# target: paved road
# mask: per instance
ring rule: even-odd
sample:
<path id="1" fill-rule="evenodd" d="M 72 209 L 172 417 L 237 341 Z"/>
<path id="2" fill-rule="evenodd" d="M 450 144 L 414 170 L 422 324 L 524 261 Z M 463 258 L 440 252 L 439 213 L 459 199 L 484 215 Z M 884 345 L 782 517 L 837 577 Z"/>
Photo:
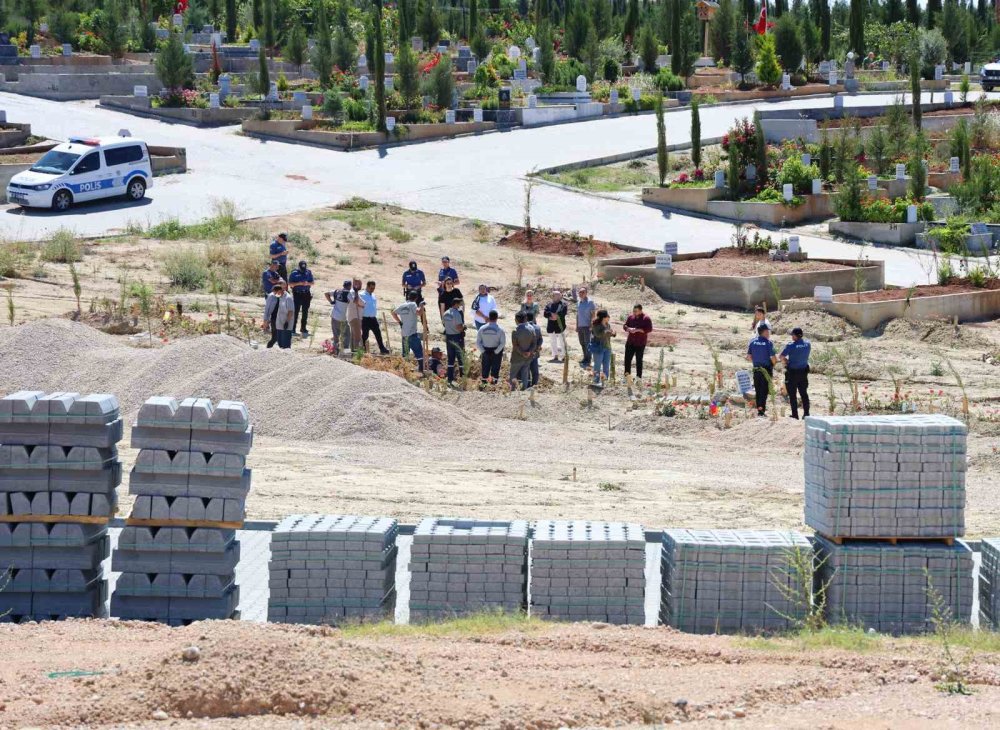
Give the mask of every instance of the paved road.
<path id="1" fill-rule="evenodd" d="M 148 223 L 171 217 L 193 222 L 211 214 L 214 199 L 231 198 L 246 217 L 273 215 L 332 204 L 354 195 L 418 210 L 519 226 L 523 217 L 524 175 L 535 169 L 649 148 L 655 144 L 655 121 L 651 115 L 599 120 L 393 148 L 350 153 L 242 138 L 233 127 L 207 130 L 149 120 L 95 107 L 93 102 L 60 103 L 0 93 L 0 105 L 11 121 L 30 122 L 35 133 L 63 140 L 71 135 L 108 135 L 124 128 L 153 144 L 187 147 L 190 174 L 159 179 L 142 206 L 116 202 L 86 205 L 64 215 L 0 207 L 0 235 L 9 240 L 42 238 L 65 226 L 84 236 L 122 231 L 129 222 Z M 672 214 L 626 202 L 586 196 L 549 186 L 536 187 L 531 218 L 536 225 L 657 250 L 667 241 L 679 241 L 681 251 L 707 250 L 728 243 L 732 228 L 728 224 Z M 926 281 L 932 268 L 919 253 L 886 249 L 868 249 L 870 258 L 886 260 L 886 281 L 901 285 Z M 747 104 L 702 109 L 702 134 L 707 137 L 723 134 L 735 118 L 751 115 L 755 105 Z M 857 247 L 815 237 L 803 237 L 803 248 L 814 256 L 857 257 Z M 669 112 L 666 132 L 671 143 L 689 141 L 689 111 Z M 831 97 L 758 104 L 763 108 L 832 108 Z M 847 107 L 891 104 L 893 95 L 848 96 Z"/>

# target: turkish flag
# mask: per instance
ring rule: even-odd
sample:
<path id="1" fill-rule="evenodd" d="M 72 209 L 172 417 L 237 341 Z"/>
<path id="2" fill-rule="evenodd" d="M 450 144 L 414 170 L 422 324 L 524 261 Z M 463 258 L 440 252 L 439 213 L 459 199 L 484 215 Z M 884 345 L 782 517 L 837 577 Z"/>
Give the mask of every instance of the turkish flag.
<path id="1" fill-rule="evenodd" d="M 760 15 L 758 21 L 752 27 L 759 36 L 765 34 L 769 25 L 767 21 L 767 12 L 766 1 L 762 6 Z"/>

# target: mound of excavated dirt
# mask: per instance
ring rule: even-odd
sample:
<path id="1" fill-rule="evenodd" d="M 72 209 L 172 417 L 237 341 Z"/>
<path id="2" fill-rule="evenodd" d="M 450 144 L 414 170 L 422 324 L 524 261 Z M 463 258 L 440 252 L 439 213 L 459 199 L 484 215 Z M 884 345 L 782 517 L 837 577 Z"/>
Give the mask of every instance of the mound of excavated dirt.
<path id="1" fill-rule="evenodd" d="M 825 342 L 835 342 L 860 335 L 860 331 L 856 326 L 844 319 L 822 311 L 814 310 L 805 310 L 801 311 L 769 313 L 768 317 L 774 329 L 772 335 L 789 335 L 791 330 L 796 327 L 802 327 L 806 339 Z"/>
<path id="2" fill-rule="evenodd" d="M 394 375 L 370 371 L 332 358 L 280 350 L 252 349 L 243 342 L 224 335 L 197 337 L 154 349 L 140 349 L 81 324 L 59 319 L 38 321 L 0 332 L 0 372 L 4 372 L 2 392 L 30 389 L 54 391 L 107 392 L 117 395 L 125 413 L 131 416 L 148 397 L 155 395 L 245 400 L 259 435 L 313 441 L 372 439 L 408 443 L 439 443 L 443 437 L 467 438 L 476 427 L 464 413 L 432 397 Z"/>
<path id="3" fill-rule="evenodd" d="M 880 334 L 884 337 L 905 340 L 909 342 L 921 341 L 933 345 L 938 345 L 952 347 L 990 347 L 990 340 L 971 330 L 966 326 L 961 325 L 956 328 L 952 323 L 937 321 L 926 321 L 906 319 L 896 319 L 888 322 L 881 328 Z"/>

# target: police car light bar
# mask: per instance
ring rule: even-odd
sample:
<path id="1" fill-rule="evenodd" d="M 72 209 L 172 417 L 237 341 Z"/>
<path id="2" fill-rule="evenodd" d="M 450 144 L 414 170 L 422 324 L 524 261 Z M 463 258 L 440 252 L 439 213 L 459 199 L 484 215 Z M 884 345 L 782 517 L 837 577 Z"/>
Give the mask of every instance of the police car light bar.
<path id="1" fill-rule="evenodd" d="M 71 137 L 68 142 L 72 143 L 81 144 L 89 146 L 99 146 L 100 142 L 97 138 L 91 138 Z"/>

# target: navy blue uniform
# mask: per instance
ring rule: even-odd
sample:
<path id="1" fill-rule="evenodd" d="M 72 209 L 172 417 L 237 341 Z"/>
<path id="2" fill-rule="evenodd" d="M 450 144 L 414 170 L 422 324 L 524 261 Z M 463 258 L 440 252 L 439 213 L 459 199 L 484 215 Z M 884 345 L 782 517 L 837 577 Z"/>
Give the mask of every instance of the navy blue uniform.
<path id="1" fill-rule="evenodd" d="M 751 358 L 753 369 L 753 376 L 757 413 L 762 416 L 765 414 L 769 389 L 769 381 L 773 371 L 773 364 L 772 359 L 775 353 L 774 344 L 768 339 L 759 336 L 750 341 L 747 351 Z"/>
<path id="2" fill-rule="evenodd" d="M 811 343 L 803 338 L 787 344 L 781 353 L 781 358 L 787 358 L 785 377 L 786 390 L 789 398 L 792 418 L 798 418 L 798 398 L 801 397 L 804 418 L 810 415 L 810 403 L 808 392 L 809 357 L 811 352 Z"/>
<path id="3" fill-rule="evenodd" d="M 278 272 L 282 279 L 287 281 L 288 277 L 287 270 L 287 247 L 280 240 L 276 239 L 271 242 L 269 250 L 272 260 L 278 264 Z"/>
<path id="4" fill-rule="evenodd" d="M 290 273 L 289 282 L 294 301 L 294 314 L 292 330 L 294 332 L 296 328 L 300 312 L 302 316 L 301 332 L 305 335 L 308 331 L 307 326 L 308 315 L 311 304 L 312 295 L 310 286 L 303 286 L 302 282 L 313 283 L 314 279 L 311 270 L 307 269 L 296 268 Z"/>
<path id="5" fill-rule="evenodd" d="M 426 285 L 426 278 L 423 272 L 419 268 L 414 270 L 407 269 L 402 276 L 402 284 L 404 296 L 410 291 L 418 291 L 418 305 L 424 301 L 422 291 L 423 286 Z"/>
<path id="6" fill-rule="evenodd" d="M 263 271 L 262 278 L 263 296 L 266 298 L 270 293 L 275 285 L 281 278 L 279 273 L 268 268 Z"/>

